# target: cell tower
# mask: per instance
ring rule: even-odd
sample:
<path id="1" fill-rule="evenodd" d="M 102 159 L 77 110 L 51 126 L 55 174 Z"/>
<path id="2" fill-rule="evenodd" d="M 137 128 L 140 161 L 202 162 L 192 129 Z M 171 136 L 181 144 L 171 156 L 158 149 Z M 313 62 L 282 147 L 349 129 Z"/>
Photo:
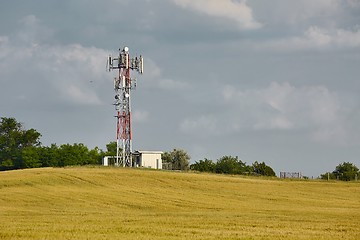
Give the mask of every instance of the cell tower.
<path id="1" fill-rule="evenodd" d="M 114 79 L 115 100 L 114 104 L 117 112 L 116 119 L 117 128 L 116 137 L 117 144 L 116 163 L 115 161 L 116 166 L 124 166 L 132 167 L 132 140 L 131 117 L 131 90 L 135 89 L 136 85 L 136 79 L 132 79 L 130 76 L 130 70 L 135 70 L 142 74 L 143 72 L 143 56 L 130 58 L 128 46 L 122 49 L 119 49 L 119 56 L 114 58 L 110 55 L 108 59 L 107 69 L 109 72 L 113 70 L 118 70 L 118 75 Z M 120 147 L 123 150 L 120 157 Z"/>

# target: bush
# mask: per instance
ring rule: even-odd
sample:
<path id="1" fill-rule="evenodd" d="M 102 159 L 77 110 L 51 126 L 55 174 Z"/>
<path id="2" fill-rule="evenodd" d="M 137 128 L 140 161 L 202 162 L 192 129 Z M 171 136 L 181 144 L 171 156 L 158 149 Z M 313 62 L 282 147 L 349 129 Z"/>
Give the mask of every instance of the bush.
<path id="1" fill-rule="evenodd" d="M 215 166 L 215 163 L 213 161 L 205 158 L 204 160 L 200 160 L 199 162 L 196 162 L 190 166 L 190 169 L 193 170 L 201 172 L 214 172 L 216 164 Z"/>
<path id="2" fill-rule="evenodd" d="M 344 162 L 344 163 L 338 165 L 332 173 L 326 173 L 321 175 L 321 179 L 323 179 L 327 180 L 328 178 L 331 179 L 335 179 L 344 181 L 348 181 L 355 180 L 360 173 L 358 167 L 356 166 L 352 163 L 348 162 Z"/>

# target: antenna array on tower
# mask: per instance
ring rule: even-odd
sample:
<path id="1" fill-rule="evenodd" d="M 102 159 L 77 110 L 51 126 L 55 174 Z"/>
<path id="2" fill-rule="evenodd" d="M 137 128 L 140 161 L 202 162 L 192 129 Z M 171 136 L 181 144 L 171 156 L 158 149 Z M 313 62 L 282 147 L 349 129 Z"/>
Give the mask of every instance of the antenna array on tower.
<path id="1" fill-rule="evenodd" d="M 113 70 L 118 70 L 118 75 L 114 79 L 115 100 L 114 104 L 117 112 L 116 119 L 117 125 L 116 140 L 117 144 L 116 163 L 117 167 L 121 165 L 124 167 L 126 166 L 130 167 L 133 165 L 132 160 L 132 140 L 131 117 L 131 92 L 136 86 L 136 79 L 132 79 L 130 76 L 130 70 L 134 70 L 141 74 L 144 72 L 144 61 L 142 56 L 130 58 L 129 49 L 127 46 L 122 49 L 119 49 L 119 55 L 116 57 L 108 56 L 107 69 L 109 72 Z M 121 150 L 121 157 L 120 154 L 120 148 Z"/>

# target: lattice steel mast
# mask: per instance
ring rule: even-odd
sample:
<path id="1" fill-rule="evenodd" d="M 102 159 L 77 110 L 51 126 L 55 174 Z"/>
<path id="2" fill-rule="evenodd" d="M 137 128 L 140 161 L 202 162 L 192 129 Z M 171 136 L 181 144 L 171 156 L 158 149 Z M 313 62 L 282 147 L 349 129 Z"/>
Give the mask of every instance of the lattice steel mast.
<path id="1" fill-rule="evenodd" d="M 130 76 L 130 70 L 135 70 L 142 74 L 143 72 L 143 56 L 130 58 L 128 46 L 121 49 L 120 48 L 118 57 L 109 56 L 108 61 L 108 71 L 114 70 L 118 70 L 118 75 L 114 79 L 115 100 L 114 104 L 117 112 L 116 119 L 117 130 L 116 135 L 117 149 L 115 166 L 124 166 L 132 167 L 132 140 L 131 117 L 131 90 L 135 89 L 136 85 L 136 79 L 132 79 Z M 121 160 L 120 157 L 120 148 L 122 149 L 121 156 Z"/>

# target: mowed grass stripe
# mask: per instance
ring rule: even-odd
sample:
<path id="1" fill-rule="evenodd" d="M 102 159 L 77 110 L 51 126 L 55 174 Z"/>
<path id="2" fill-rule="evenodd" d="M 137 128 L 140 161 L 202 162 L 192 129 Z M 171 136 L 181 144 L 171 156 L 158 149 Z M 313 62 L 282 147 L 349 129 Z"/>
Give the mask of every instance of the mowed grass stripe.
<path id="1" fill-rule="evenodd" d="M 0 172 L 0 239 L 360 239 L 360 184 L 356 182 L 292 181 L 286 180 L 206 174 L 187 173 L 133 169 L 90 167 L 75 167 L 73 168 L 61 168 L 33 169 L 4 172 Z"/>

